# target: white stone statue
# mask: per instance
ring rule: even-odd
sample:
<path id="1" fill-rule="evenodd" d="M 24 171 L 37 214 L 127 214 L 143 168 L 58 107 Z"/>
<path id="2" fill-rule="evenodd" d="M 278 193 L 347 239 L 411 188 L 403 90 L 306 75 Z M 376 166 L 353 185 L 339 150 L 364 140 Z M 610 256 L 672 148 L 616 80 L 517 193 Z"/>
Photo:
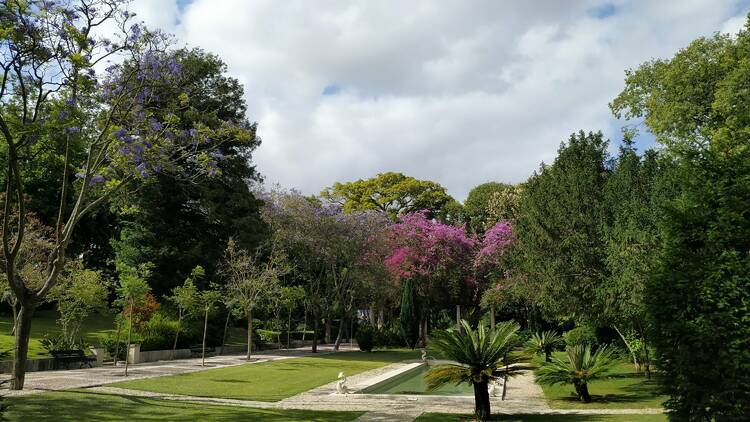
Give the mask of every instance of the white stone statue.
<path id="1" fill-rule="evenodd" d="M 336 389 L 338 394 L 348 394 L 349 390 L 347 386 L 346 387 L 347 378 L 345 377 L 343 372 L 339 372 L 338 376 L 338 380 L 336 385 Z"/>
<path id="2" fill-rule="evenodd" d="M 427 350 L 425 349 L 421 349 L 421 360 L 424 362 L 428 361 L 427 360 Z"/>
<path id="3" fill-rule="evenodd" d="M 499 391 L 501 390 L 500 385 L 500 381 L 499 379 L 497 380 L 493 380 L 489 382 L 488 388 L 488 392 L 490 397 L 496 397 Z"/>

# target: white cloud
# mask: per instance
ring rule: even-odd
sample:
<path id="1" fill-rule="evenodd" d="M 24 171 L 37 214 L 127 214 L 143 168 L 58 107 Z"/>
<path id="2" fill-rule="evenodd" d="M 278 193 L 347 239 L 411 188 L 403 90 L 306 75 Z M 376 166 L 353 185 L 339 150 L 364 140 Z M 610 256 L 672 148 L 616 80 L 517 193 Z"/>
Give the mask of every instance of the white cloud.
<path id="1" fill-rule="evenodd" d="M 230 73 L 244 83 L 250 118 L 258 122 L 263 142 L 254 159 L 268 180 L 312 194 L 335 182 L 369 177 L 379 172 L 393 170 L 442 183 L 459 200 L 475 185 L 490 180 L 517 182 L 526 178 L 542 160 L 551 161 L 560 142 L 576 129 L 602 130 L 615 140 L 619 135 L 606 104 L 622 89 L 623 71 L 653 57 L 668 57 L 696 37 L 719 31 L 735 32 L 744 22 L 748 7 L 732 1 L 693 0 L 680 2 L 614 1 L 606 8 L 594 1 L 499 2 L 491 0 L 461 1 L 304 1 L 194 0 L 180 12 L 175 0 L 137 0 L 135 6 L 147 22 L 176 33 L 180 42 L 219 54 L 228 63 Z M 594 17 L 606 9 L 606 19 Z"/>

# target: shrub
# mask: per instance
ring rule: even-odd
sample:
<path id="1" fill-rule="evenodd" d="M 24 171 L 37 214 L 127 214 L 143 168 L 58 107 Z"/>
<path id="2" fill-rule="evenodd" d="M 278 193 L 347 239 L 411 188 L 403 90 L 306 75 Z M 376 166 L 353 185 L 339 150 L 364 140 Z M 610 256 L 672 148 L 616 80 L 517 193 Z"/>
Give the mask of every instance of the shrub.
<path id="1" fill-rule="evenodd" d="M 564 336 L 565 342 L 568 347 L 587 344 L 593 347 L 597 345 L 598 343 L 595 330 L 589 326 L 579 326 L 565 333 Z"/>
<path id="2" fill-rule="evenodd" d="M 57 351 L 77 350 L 81 350 L 85 351 L 89 346 L 81 337 L 71 342 L 66 340 L 63 335 L 51 336 L 45 334 L 41 342 L 43 348 L 49 353 Z"/>
<path id="3" fill-rule="evenodd" d="M 361 324 L 358 328 L 355 336 L 359 347 L 362 351 L 368 352 L 372 351 L 374 345 L 373 338 L 373 328 L 368 324 Z"/>
<path id="4" fill-rule="evenodd" d="M 401 335 L 399 329 L 395 327 L 384 327 L 380 329 L 373 329 L 373 343 L 375 348 L 393 348 L 404 347 L 405 343 L 404 339 Z"/>
<path id="5" fill-rule="evenodd" d="M 175 334 L 178 328 L 178 322 L 165 317 L 162 313 L 156 312 L 148 321 L 143 329 L 141 343 L 141 351 L 166 350 L 171 349 L 173 345 Z"/>
<path id="6" fill-rule="evenodd" d="M 527 352 L 533 355 L 544 355 L 546 362 L 550 362 L 551 358 L 552 352 L 562 347 L 564 342 L 561 336 L 553 330 L 543 331 L 544 332 L 535 333 L 524 343 L 524 347 Z"/>
<path id="7" fill-rule="evenodd" d="M 545 362 L 536 374 L 538 382 L 548 385 L 561 384 L 572 384 L 580 400 L 586 404 L 592 400 L 588 390 L 588 383 L 594 380 L 604 378 L 612 367 L 616 363 L 606 346 L 600 347 L 596 352 L 592 353 L 591 344 L 578 344 L 567 349 L 567 360 L 553 358 L 551 362 Z"/>
<path id="8" fill-rule="evenodd" d="M 114 335 L 110 335 L 101 339 L 101 345 L 106 351 L 108 355 L 113 360 L 115 356 L 115 350 L 118 350 L 117 356 L 117 360 L 120 361 L 125 360 L 126 354 L 126 341 L 121 338 L 119 342 L 119 348 L 117 345 L 118 341 L 116 339 Z"/>

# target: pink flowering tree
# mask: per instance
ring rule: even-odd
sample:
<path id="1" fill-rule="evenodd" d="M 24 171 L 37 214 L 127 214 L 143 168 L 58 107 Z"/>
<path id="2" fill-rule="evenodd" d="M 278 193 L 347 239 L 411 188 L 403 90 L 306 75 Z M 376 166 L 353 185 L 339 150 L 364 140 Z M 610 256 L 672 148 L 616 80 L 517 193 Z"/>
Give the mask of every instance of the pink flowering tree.
<path id="1" fill-rule="evenodd" d="M 222 157 L 219 148 L 225 141 L 245 138 L 252 135 L 245 128 L 226 122 L 213 129 L 191 126 L 189 96 L 202 94 L 185 87 L 182 67 L 168 48 L 169 40 L 165 35 L 148 31 L 126 10 L 127 0 L 25 0 L 3 2 L 0 11 L 2 34 L 0 41 L 0 133 L 4 141 L 5 181 L 1 265 L 19 305 L 11 389 L 23 389 L 32 316 L 36 308 L 56 284 L 65 265 L 67 248 L 82 217 L 116 197 L 126 198 L 156 174 L 195 179 L 219 174 Z M 28 220 L 25 199 L 25 178 L 32 170 L 36 152 L 58 147 L 65 150 L 59 176 L 60 204 L 56 223 L 50 236 L 51 250 L 46 260 L 37 264 L 45 276 L 40 282 L 33 282 L 18 272 L 18 258 L 26 239 Z"/>
<path id="2" fill-rule="evenodd" d="M 501 220 L 485 232 L 481 242 L 480 248 L 476 254 L 474 262 L 475 273 L 484 293 L 482 297 L 482 305 L 489 309 L 491 328 L 495 328 L 495 311 L 497 303 L 502 299 L 505 287 L 503 282 L 508 278 L 509 266 L 509 252 L 515 240 L 511 223 L 507 220 Z"/>
<path id="3" fill-rule="evenodd" d="M 478 286 L 474 271 L 474 256 L 479 245 L 477 239 L 467 234 L 465 227 L 449 225 L 427 218 L 427 212 L 420 212 L 401 216 L 399 222 L 390 227 L 391 250 L 384 262 L 391 275 L 403 285 L 409 286 L 413 284 L 420 308 L 421 336 L 425 337 L 427 318 L 433 306 L 445 307 L 451 304 L 470 303 L 475 299 Z"/>

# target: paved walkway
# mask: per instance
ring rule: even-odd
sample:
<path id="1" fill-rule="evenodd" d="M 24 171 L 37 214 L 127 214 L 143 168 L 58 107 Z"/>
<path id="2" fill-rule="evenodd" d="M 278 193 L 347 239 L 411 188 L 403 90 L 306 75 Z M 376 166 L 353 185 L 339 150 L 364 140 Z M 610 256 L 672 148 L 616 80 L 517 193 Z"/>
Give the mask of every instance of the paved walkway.
<path id="1" fill-rule="evenodd" d="M 352 411 L 368 412 L 356 420 L 364 422 L 400 422 L 411 421 L 424 412 L 451 413 L 472 413 L 474 408 L 473 396 L 396 395 L 359 393 L 342 395 L 336 393 L 336 381 L 277 402 L 267 402 L 201 397 L 159 393 L 110 387 L 106 385 L 124 380 L 124 367 L 106 366 L 92 369 L 35 372 L 27 374 L 26 389 L 22 391 L 8 391 L 6 395 L 32 394 L 46 391 L 76 388 L 88 388 L 102 393 L 221 405 L 259 408 Z M 535 382 L 531 371 L 524 371 L 509 380 L 505 401 L 498 397 L 491 397 L 492 413 L 514 414 L 629 414 L 662 413 L 663 409 L 579 409 L 563 410 L 551 409 L 544 398 L 542 390 Z M 128 379 L 132 380 L 192 372 L 222 367 L 248 364 L 242 355 L 207 357 L 205 367 L 201 366 L 201 359 L 188 359 L 130 365 Z M 406 369 L 410 363 L 396 363 L 348 377 L 347 385 L 355 392 Z M 279 351 L 264 351 L 254 355 L 256 363 L 311 355 L 309 348 Z M 331 348 L 321 348 L 321 352 L 329 352 Z"/>

